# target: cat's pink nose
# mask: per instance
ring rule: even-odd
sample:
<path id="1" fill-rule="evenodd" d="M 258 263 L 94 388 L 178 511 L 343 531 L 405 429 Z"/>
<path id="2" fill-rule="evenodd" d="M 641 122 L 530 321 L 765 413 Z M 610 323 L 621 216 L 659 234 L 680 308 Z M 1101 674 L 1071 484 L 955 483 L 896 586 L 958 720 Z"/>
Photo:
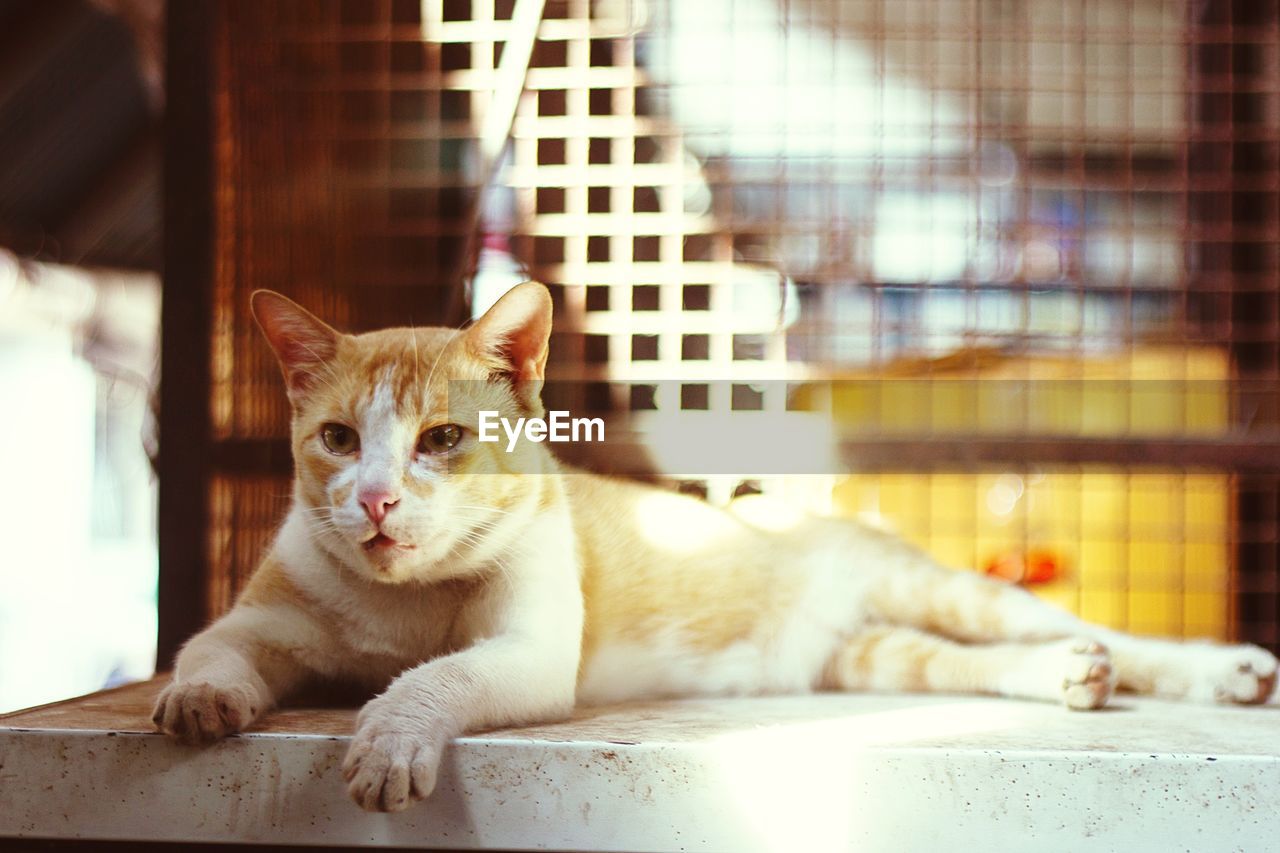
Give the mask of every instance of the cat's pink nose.
<path id="1" fill-rule="evenodd" d="M 358 498 L 368 516 L 376 525 L 380 525 L 388 513 L 398 502 L 399 498 L 388 491 L 376 490 L 360 492 Z"/>

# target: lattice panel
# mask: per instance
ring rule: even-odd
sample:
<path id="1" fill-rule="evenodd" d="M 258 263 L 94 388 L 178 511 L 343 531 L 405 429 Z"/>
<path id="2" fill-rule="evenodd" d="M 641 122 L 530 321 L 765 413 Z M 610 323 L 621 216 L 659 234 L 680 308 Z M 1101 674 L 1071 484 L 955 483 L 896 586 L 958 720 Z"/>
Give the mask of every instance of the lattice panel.
<path id="1" fill-rule="evenodd" d="M 789 412 L 800 395 L 843 427 L 822 383 L 847 377 L 1081 379 L 1117 365 L 1154 365 L 1166 381 L 1261 380 L 1248 396 L 1231 391 L 1215 434 L 1172 423 L 1138 455 L 1186 499 L 1157 524 L 1188 566 L 1208 566 L 1207 554 L 1223 554 L 1228 581 L 1197 567 L 1171 585 L 1180 602 L 1151 631 L 1219 630 L 1276 643 L 1275 478 L 1248 455 L 1248 441 L 1275 441 L 1280 349 L 1280 27 L 1272 4 L 1230 0 L 697 0 L 548 1 L 508 153 L 486 207 L 486 229 L 509 234 L 516 259 L 551 287 L 558 311 L 550 372 L 568 384 L 567 408 L 608 410 L 618 426 L 681 413 Z M 481 170 L 477 141 L 513 25 L 514 0 L 373 0 L 253 2 L 224 3 L 228 36 L 219 53 L 214 360 L 210 415 L 218 445 L 211 525 L 216 611 L 251 568 L 250 542 L 276 506 L 236 509 L 232 498 L 267 456 L 279 476 L 287 413 L 275 369 L 245 310 L 254 287 L 281 289 L 346 328 L 463 321 L 452 314 Z M 964 490 L 947 483 L 937 455 L 876 463 L 842 484 L 848 511 L 874 509 L 933 548 L 979 547 L 981 524 L 939 544 L 912 520 L 917 510 L 944 524 L 944 496 L 978 501 L 980 476 L 1037 476 L 1037 455 L 1052 455 L 1055 434 L 1028 429 L 1003 436 L 1027 458 L 967 467 Z M 683 484 L 716 500 L 761 489 L 812 505 L 831 485 L 744 474 Z M 1076 606 L 1141 587 L 1143 553 L 1130 550 L 1076 588 Z M 1111 497 L 1140 519 L 1148 507 L 1137 467 L 1113 451 L 1098 454 Z M 1081 505 L 1097 493 L 1080 472 L 1054 470 L 1064 486 L 1028 491 Z M 1082 524 L 1056 533 L 1057 550 L 1085 557 L 1086 542 L 1113 540 Z M 1208 545 L 1187 508 L 1203 504 L 1226 518 Z M 1026 551 L 1045 537 L 1012 514 L 1005 537 Z M 1091 459 L 1089 441 L 1143 438 L 1129 426 L 1104 436 L 1076 436 L 1079 456 Z M 1220 590 L 1223 604 L 1212 618 L 1187 596 L 1204 594 L 1198 583 Z M 1118 597 L 1109 620 L 1148 625 Z M 1178 457 L 1180 440 L 1199 441 L 1194 472 Z M 857 437 L 874 454 L 883 434 Z"/>

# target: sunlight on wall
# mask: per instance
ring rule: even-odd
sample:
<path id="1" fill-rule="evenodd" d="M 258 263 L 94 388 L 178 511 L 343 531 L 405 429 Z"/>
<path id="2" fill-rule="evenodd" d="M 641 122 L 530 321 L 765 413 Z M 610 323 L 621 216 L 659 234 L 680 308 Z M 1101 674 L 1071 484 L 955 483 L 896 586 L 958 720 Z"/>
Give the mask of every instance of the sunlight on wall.
<path id="1" fill-rule="evenodd" d="M 699 155 L 744 158 L 787 156 L 866 156 L 887 151 L 903 157 L 963 153 L 970 143 L 963 130 L 969 117 L 964 99 L 938 99 L 924 86 L 903 79 L 896 68 L 882 66 L 870 50 L 853 39 L 836 38 L 827 22 L 808 20 L 794 6 L 786 13 L 772 0 L 705 0 L 668 4 L 669 28 L 654 28 L 652 69 L 659 80 L 673 84 L 672 113 Z M 934 125 L 957 129 L 953 134 L 938 134 Z"/>
<path id="2" fill-rule="evenodd" d="M 135 359 L 117 324 L 142 318 L 138 339 L 153 342 L 158 290 L 151 279 L 131 289 L 108 276 L 46 265 L 19 266 L 0 252 L 0 399 L 11 401 L 0 421 L 0 465 L 7 488 L 0 490 L 0 712 L 55 701 L 150 675 L 154 670 L 156 564 L 152 477 L 142 444 L 147 400 L 147 377 L 108 376 L 96 370 L 91 358 L 105 356 L 121 374 Z M 86 357 L 81 330 L 94 321 L 96 353 Z M 140 350 L 143 366 L 149 357 L 145 344 Z"/>
<path id="3" fill-rule="evenodd" d="M 0 491 L 0 637 L 0 710 L 9 710 L 69 695 L 84 682 L 85 657 L 76 647 L 92 646 L 80 631 L 86 617 L 92 619 L 96 600 L 82 584 L 89 551 L 91 482 L 93 470 L 93 376 L 87 365 L 72 358 L 69 351 L 49 344 L 5 342 L 0 347 L 0 399 L 23 402 L 0 421 L 0 454 L 8 487 Z"/>

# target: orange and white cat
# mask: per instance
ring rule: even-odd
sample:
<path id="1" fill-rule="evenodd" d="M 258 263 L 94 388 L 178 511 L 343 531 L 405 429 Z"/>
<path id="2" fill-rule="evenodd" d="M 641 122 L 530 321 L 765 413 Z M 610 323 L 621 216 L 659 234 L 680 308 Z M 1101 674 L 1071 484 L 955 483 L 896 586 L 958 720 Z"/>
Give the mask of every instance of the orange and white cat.
<path id="1" fill-rule="evenodd" d="M 746 516 L 656 488 L 562 468 L 544 444 L 522 441 L 514 448 L 476 441 L 478 411 L 497 411 L 509 419 L 538 415 L 553 310 L 546 288 L 530 282 L 511 290 L 468 330 L 392 329 L 354 336 L 340 334 L 279 294 L 256 292 L 253 311 L 282 366 L 293 409 L 294 502 L 267 556 L 232 610 L 186 644 L 154 714 L 157 727 L 187 742 L 203 742 L 242 730 L 310 678 L 348 681 L 380 693 L 363 708 L 343 767 L 351 797 L 368 810 L 397 810 L 432 792 L 443 749 L 463 731 L 563 718 L 576 704 L 654 697 L 869 689 L 974 692 L 1061 702 L 1074 709 L 1098 709 L 1118 687 L 1171 698 L 1244 703 L 1265 702 L 1276 682 L 1277 661 L 1262 648 L 1142 639 L 1089 625 L 1013 586 L 945 568 L 892 537 L 843 520 Z"/>

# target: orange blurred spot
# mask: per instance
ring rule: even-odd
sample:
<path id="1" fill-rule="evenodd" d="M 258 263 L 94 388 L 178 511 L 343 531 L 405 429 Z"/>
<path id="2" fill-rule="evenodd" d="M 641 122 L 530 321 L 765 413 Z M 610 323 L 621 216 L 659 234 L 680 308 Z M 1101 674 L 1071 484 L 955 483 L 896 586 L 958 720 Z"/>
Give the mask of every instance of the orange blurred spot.
<path id="1" fill-rule="evenodd" d="M 990 558 L 983 566 L 984 573 L 1011 583 L 1018 583 L 1026 585 L 1047 583 L 1059 579 L 1063 573 L 1063 561 L 1053 552 L 1047 549 L 1030 549 L 1025 552 L 1006 552 Z"/>

